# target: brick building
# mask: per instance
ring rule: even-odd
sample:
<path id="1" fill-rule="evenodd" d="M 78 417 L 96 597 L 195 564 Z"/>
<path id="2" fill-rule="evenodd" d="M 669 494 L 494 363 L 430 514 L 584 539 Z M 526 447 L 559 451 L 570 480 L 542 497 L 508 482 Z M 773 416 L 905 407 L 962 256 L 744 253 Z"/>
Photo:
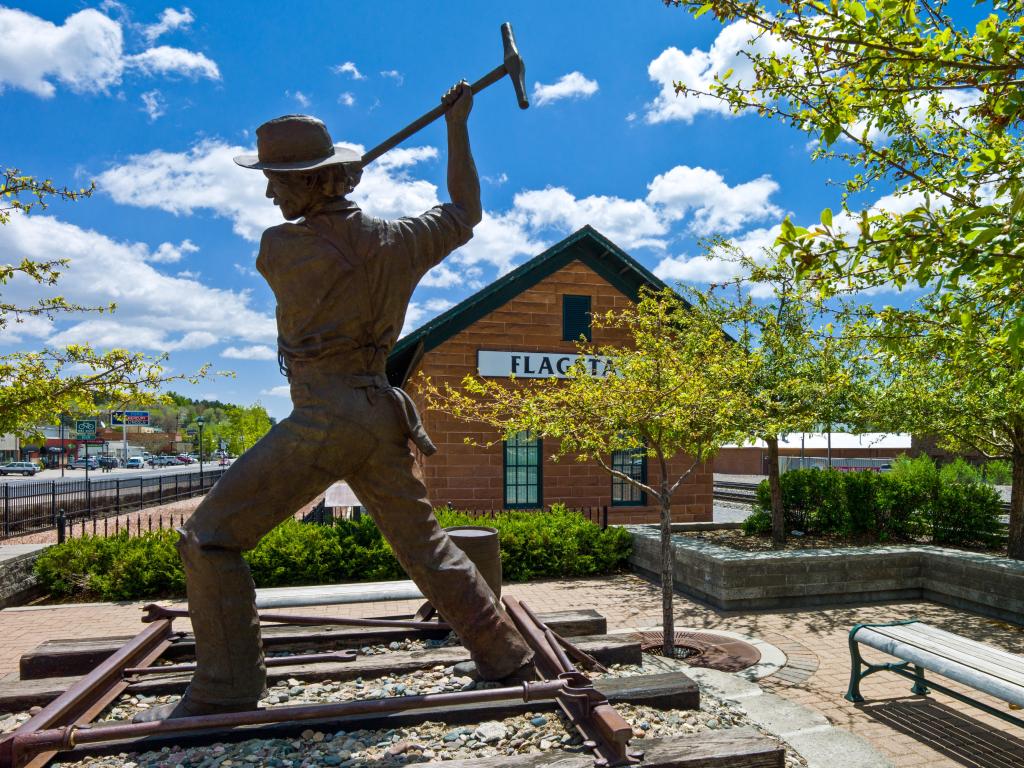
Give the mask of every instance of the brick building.
<path id="1" fill-rule="evenodd" d="M 486 427 L 464 423 L 425 408 L 414 381 L 421 372 L 439 383 L 458 385 L 467 374 L 496 377 L 557 378 L 572 362 L 578 335 L 591 336 L 591 314 L 625 307 L 636 300 L 642 287 L 661 290 L 666 284 L 588 225 L 398 341 L 387 363 L 390 382 L 407 388 L 422 412 L 425 427 L 440 451 L 420 464 L 432 502 L 470 509 L 531 508 L 562 502 L 571 507 L 608 507 L 610 523 L 657 522 L 659 510 L 630 484 L 615 480 L 594 462 L 580 462 L 568 457 L 556 463 L 549 460 L 557 447 L 549 441 L 532 440 L 528 434 L 485 448 L 465 445 L 464 439 L 468 434 L 481 443 L 497 440 L 498 434 Z M 694 473 L 677 493 L 672 516 L 677 522 L 712 520 L 712 470 L 705 464 Z M 615 467 L 658 483 L 656 467 L 648 468 L 645 458 L 624 452 L 611 457 Z M 627 338 L 602 329 L 593 329 L 592 341 L 598 344 L 625 344 Z M 672 471 L 689 466 L 690 459 L 682 455 L 672 459 Z"/>

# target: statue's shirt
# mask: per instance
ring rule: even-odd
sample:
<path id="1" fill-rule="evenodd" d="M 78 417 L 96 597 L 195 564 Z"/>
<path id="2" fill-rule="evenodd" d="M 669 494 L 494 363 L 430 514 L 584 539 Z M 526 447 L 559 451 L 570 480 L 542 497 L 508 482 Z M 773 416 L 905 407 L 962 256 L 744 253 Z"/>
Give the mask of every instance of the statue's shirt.
<path id="1" fill-rule="evenodd" d="M 277 298 L 278 346 L 288 366 L 310 364 L 327 365 L 337 372 L 384 374 L 386 360 L 403 327 L 406 310 L 415 287 L 426 272 L 473 236 L 461 208 L 451 203 L 435 207 L 420 216 L 387 221 L 367 216 L 354 203 L 338 200 L 295 224 L 286 223 L 264 231 L 256 264 Z"/>

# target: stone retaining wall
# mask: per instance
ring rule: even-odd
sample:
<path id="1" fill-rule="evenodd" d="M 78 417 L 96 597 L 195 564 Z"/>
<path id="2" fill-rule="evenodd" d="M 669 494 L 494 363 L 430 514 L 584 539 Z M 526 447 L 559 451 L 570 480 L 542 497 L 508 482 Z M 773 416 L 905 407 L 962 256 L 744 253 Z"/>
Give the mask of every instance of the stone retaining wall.
<path id="1" fill-rule="evenodd" d="M 1002 557 L 932 546 L 883 546 L 771 552 L 743 552 L 693 537 L 675 535 L 675 589 L 724 610 L 753 610 L 896 600 L 925 599 L 1024 625 L 1024 562 Z M 630 563 L 638 571 L 653 575 L 659 574 L 659 535 L 656 526 L 629 526 L 635 538 Z"/>
<path id="2" fill-rule="evenodd" d="M 34 572 L 34 564 L 41 550 L 37 549 L 0 560 L 0 609 L 10 607 L 22 605 L 41 594 L 41 590 Z"/>

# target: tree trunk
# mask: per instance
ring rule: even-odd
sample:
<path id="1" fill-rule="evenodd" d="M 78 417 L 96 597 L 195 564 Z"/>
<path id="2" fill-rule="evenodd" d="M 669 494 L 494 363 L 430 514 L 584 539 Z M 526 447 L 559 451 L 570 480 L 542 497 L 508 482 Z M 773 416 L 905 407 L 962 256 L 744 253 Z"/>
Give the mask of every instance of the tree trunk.
<path id="1" fill-rule="evenodd" d="M 670 658 L 674 658 L 674 629 L 673 606 L 674 584 L 674 554 L 671 537 L 671 496 L 669 489 L 667 470 L 667 462 L 661 459 L 661 492 L 659 496 L 660 506 L 662 601 L 663 623 L 663 655 Z"/>
<path id="2" fill-rule="evenodd" d="M 785 524 L 780 477 L 778 439 L 774 434 L 766 440 L 768 451 L 768 476 L 771 498 L 772 542 L 774 548 L 780 549 L 784 546 L 786 538 Z"/>
<path id="3" fill-rule="evenodd" d="M 1024 449 L 1014 447 L 1011 457 L 1012 465 L 1012 478 L 1009 525 L 1008 556 L 1015 559 L 1024 560 Z"/>

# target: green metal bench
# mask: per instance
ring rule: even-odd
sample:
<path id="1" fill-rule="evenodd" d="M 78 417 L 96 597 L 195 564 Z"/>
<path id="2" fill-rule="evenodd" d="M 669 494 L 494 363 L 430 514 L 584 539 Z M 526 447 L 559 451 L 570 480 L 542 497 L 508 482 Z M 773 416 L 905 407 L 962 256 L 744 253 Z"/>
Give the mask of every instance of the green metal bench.
<path id="1" fill-rule="evenodd" d="M 969 704 L 1005 721 L 1024 727 L 1024 720 L 997 709 L 925 677 L 925 672 L 929 671 L 1006 702 L 1013 708 L 1024 708 L 1024 657 L 942 630 L 919 621 L 906 621 L 886 624 L 856 624 L 850 632 L 851 676 L 845 699 L 856 704 L 865 701 L 860 692 L 860 680 L 876 672 L 889 671 L 913 681 L 912 693 L 924 696 L 932 689 Z M 874 664 L 864 661 L 860 653 L 860 644 L 901 659 L 896 663 Z"/>

